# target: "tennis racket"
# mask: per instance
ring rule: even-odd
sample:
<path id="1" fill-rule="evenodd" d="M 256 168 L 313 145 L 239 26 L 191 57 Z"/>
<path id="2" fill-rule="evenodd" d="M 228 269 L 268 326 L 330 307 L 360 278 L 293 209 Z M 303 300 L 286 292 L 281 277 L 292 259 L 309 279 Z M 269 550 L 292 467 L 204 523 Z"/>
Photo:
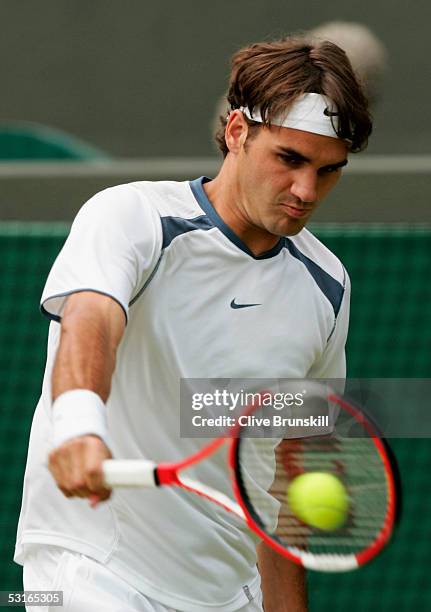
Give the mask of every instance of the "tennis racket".
<path id="1" fill-rule="evenodd" d="M 330 435 L 291 439 L 278 436 L 270 438 L 259 436 L 250 437 L 250 427 L 237 425 L 229 432 L 229 436 L 215 439 L 197 452 L 179 462 L 158 464 L 145 460 L 108 460 L 103 463 L 104 480 L 107 488 L 176 486 L 203 496 L 240 518 L 274 550 L 307 569 L 329 572 L 340 572 L 356 569 L 373 559 L 389 541 L 399 513 L 400 501 L 400 483 L 395 459 L 388 445 L 380 436 L 375 426 L 363 410 L 319 383 L 314 392 L 338 412 L 337 425 L 340 420 L 345 431 L 347 422 L 350 434 L 354 430 L 354 436 L 339 432 L 336 427 Z M 349 505 L 348 516 L 342 527 L 333 531 L 320 530 L 304 523 L 292 512 L 286 493 L 289 485 L 296 476 L 309 472 L 322 472 L 334 474 L 342 482 L 348 493 Z M 230 444 L 229 461 L 234 499 L 187 476 L 186 469 L 205 460 L 218 450 L 223 444 Z M 256 417 L 253 422 L 259 422 L 259 417 L 268 416 L 270 407 L 255 404 L 247 408 L 246 415 Z"/>

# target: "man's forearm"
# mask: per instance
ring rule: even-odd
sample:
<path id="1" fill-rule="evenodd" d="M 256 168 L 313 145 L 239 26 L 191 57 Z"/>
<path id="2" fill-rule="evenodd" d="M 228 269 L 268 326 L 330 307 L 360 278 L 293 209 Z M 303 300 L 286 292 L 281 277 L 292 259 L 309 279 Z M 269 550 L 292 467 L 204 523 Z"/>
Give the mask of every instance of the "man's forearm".
<path id="1" fill-rule="evenodd" d="M 105 402 L 109 395 L 112 375 L 115 367 L 116 349 L 124 327 L 123 314 L 116 312 L 119 306 L 107 297 L 105 302 L 101 302 L 100 296 L 77 294 L 70 297 L 65 309 L 62 322 L 60 343 L 54 366 L 52 380 L 52 395 L 54 400 L 63 392 L 73 389 L 87 389 L 95 391 Z"/>
<path id="2" fill-rule="evenodd" d="M 93 507 L 110 496 L 110 490 L 105 487 L 102 469 L 102 462 L 113 456 L 107 444 L 107 428 L 104 402 L 108 399 L 115 362 L 116 351 L 125 327 L 125 318 L 120 306 L 109 297 L 94 293 L 82 292 L 70 296 L 63 313 L 60 343 L 55 360 L 52 380 L 53 410 L 53 437 L 55 445 L 49 456 L 49 468 L 60 490 L 68 497 L 87 497 Z"/>
<path id="3" fill-rule="evenodd" d="M 264 607 L 265 612 L 306 612 L 307 608 L 306 574 L 304 569 L 287 559 L 277 553 L 262 542 L 258 546 L 258 566 L 261 577 Z"/>

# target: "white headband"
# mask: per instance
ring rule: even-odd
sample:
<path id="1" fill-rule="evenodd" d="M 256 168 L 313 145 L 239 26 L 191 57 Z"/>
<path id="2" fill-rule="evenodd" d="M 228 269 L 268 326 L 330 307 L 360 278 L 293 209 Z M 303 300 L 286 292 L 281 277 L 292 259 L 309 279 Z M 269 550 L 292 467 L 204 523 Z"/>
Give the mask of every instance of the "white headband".
<path id="1" fill-rule="evenodd" d="M 270 124 L 314 133 L 335 138 L 339 138 L 337 134 L 338 124 L 338 115 L 336 106 L 330 99 L 326 98 L 321 94 L 313 93 L 306 93 L 298 98 L 287 111 L 287 112 L 275 118 Z M 251 120 L 263 123 L 263 120 L 258 109 L 254 110 L 253 115 L 247 107 L 240 107 L 240 110 Z"/>

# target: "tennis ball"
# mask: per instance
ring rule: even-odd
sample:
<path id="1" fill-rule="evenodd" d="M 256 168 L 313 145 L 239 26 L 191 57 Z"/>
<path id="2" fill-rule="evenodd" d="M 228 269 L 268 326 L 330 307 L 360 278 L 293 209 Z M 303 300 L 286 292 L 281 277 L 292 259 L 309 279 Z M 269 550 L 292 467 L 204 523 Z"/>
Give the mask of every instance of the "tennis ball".
<path id="1" fill-rule="evenodd" d="M 287 501 L 293 513 L 303 522 L 311 526 L 322 530 L 331 531 L 338 529 L 345 523 L 348 513 L 349 500 L 346 489 L 340 480 L 331 473 L 321 472 L 309 472 L 296 477 L 290 484 L 287 490 Z"/>

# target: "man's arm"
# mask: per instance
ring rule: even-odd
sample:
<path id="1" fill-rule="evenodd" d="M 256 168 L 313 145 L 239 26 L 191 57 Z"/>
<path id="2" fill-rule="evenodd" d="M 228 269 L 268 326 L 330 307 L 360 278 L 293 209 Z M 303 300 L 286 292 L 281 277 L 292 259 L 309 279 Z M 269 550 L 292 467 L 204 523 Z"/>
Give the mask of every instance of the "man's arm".
<path id="1" fill-rule="evenodd" d="M 258 566 L 261 578 L 264 608 L 265 612 L 307 612 L 306 576 L 305 570 L 288 559 L 280 555 L 263 542 L 257 546 L 258 560 Z"/>
<path id="2" fill-rule="evenodd" d="M 109 395 L 112 376 L 115 368 L 116 352 L 125 328 L 125 317 L 122 308 L 110 297 L 93 292 L 80 292 L 70 296 L 67 301 L 61 324 L 61 336 L 53 370 L 52 387 L 53 401 L 65 392 L 77 389 L 84 389 L 95 392 L 105 403 Z M 49 468 L 62 492 L 67 496 L 89 497 L 93 506 L 110 495 L 110 491 L 103 487 L 101 465 L 103 460 L 111 457 L 110 449 L 97 435 L 83 435 L 66 441 L 52 451 L 49 457 Z"/>

